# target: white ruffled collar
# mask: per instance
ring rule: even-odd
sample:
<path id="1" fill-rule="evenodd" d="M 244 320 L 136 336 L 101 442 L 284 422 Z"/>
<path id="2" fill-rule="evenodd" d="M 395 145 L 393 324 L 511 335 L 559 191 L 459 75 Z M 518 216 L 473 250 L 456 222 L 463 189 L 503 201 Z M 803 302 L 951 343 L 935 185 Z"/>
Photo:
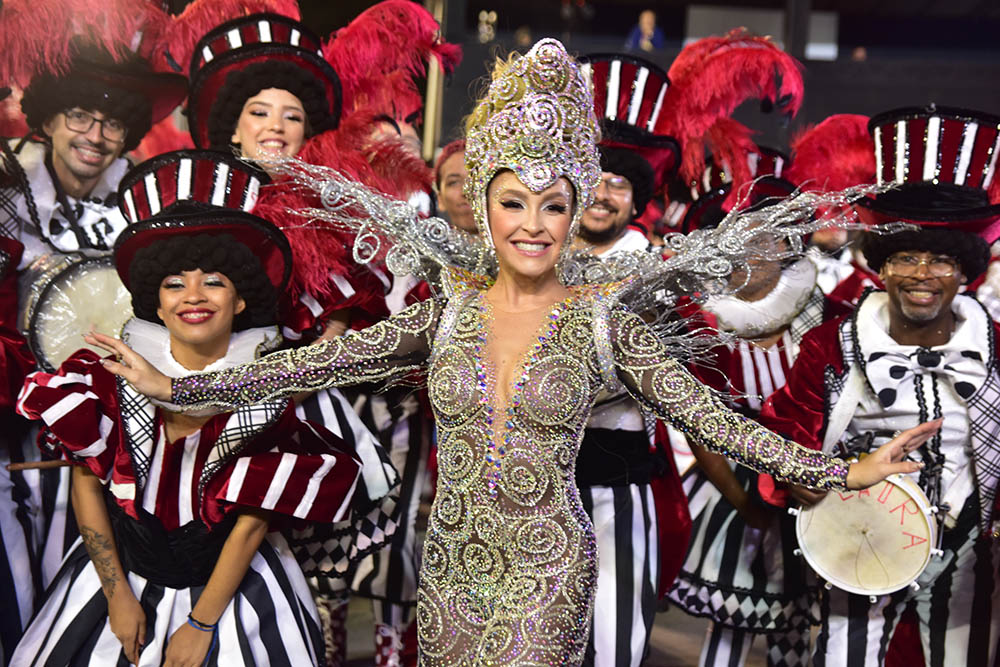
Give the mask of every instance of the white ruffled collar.
<path id="1" fill-rule="evenodd" d="M 854 322 L 858 351 L 864 361 L 876 352 L 892 350 L 907 354 L 917 351 L 917 346 L 899 344 L 889 334 L 888 294 L 883 291 L 872 291 L 859 303 Z M 947 343 L 929 349 L 936 350 L 976 351 L 985 363 L 992 358 L 989 331 L 991 324 L 989 317 L 981 304 L 968 295 L 957 294 L 952 301 L 951 308 L 955 316 L 955 330 Z"/>
<path id="2" fill-rule="evenodd" d="M 164 374 L 172 378 L 183 377 L 196 373 L 222 370 L 254 361 L 266 352 L 275 349 L 282 341 L 277 326 L 252 328 L 232 334 L 227 352 L 224 356 L 200 370 L 189 370 L 176 361 L 170 350 L 170 334 L 164 326 L 133 317 L 123 327 L 122 340 Z"/>
<path id="3" fill-rule="evenodd" d="M 732 333 L 741 338 L 758 338 L 773 333 L 786 326 L 802 311 L 815 288 L 818 270 L 815 263 L 807 256 L 782 270 L 778 283 L 764 298 L 756 301 L 745 301 L 735 296 L 712 297 L 705 305 L 705 309 L 715 315 L 720 329 Z"/>

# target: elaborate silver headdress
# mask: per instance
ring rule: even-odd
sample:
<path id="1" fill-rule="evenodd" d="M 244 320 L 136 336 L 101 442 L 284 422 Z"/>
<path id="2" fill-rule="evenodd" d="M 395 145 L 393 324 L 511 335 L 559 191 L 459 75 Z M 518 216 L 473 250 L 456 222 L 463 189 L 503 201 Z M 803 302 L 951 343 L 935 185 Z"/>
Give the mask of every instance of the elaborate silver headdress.
<path id="1" fill-rule="evenodd" d="M 467 132 L 465 158 L 468 175 L 465 186 L 465 194 L 471 205 L 481 236 L 489 247 L 493 246 L 487 219 L 487 187 L 498 171 L 509 169 L 534 193 L 550 187 L 560 177 L 566 177 L 574 187 L 576 203 L 569 233 L 563 248 L 564 256 L 576 234 L 583 212 L 590 204 L 601 177 L 600 161 L 596 146 L 600 138 L 600 130 L 593 109 L 592 91 L 578 64 L 556 39 L 542 39 L 523 56 L 515 55 L 505 64 L 499 64 L 486 94 L 479 102 L 472 113 Z"/>

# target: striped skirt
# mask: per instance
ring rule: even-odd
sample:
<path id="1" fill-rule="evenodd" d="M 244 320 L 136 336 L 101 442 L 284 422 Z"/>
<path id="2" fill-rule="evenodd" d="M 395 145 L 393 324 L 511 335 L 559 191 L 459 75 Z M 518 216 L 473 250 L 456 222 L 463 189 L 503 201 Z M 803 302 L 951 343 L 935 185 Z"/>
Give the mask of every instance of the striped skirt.
<path id="1" fill-rule="evenodd" d="M 6 464 L 37 461 L 41 459 L 41 451 L 35 442 L 38 431 L 37 424 L 12 416 L 0 425 L 5 432 L 0 438 L 0 666 L 6 663 L 35 609 L 36 601 L 58 571 L 65 553 L 79 535 L 69 502 L 70 468 L 9 472 Z"/>
<path id="2" fill-rule="evenodd" d="M 598 573 L 592 629 L 583 665 L 598 667 L 639 667 L 646 653 L 657 607 L 660 558 L 655 503 L 650 485 L 631 484 L 626 486 L 596 486 L 580 488 L 580 496 L 585 510 L 592 520 L 598 549 Z"/>
<path id="3" fill-rule="evenodd" d="M 723 626 L 755 632 L 769 632 L 798 629 L 815 621 L 815 589 L 808 582 L 814 581 L 803 558 L 793 554 L 797 544 L 793 518 L 776 508 L 770 525 L 763 531 L 748 526 L 733 507 L 696 466 L 687 472 L 683 481 L 693 521 L 691 540 L 683 567 L 669 593 L 669 598 L 690 614 L 709 618 Z M 737 479 L 749 493 L 756 494 L 756 473 L 733 463 Z"/>
<path id="4" fill-rule="evenodd" d="M 293 667 L 322 664 L 324 652 L 317 612 L 304 577 L 282 536 L 272 531 L 267 536 L 252 559 L 248 572 L 218 622 L 219 639 L 218 647 L 208 664 L 212 666 L 267 665 L 274 667 Z M 97 573 L 81 541 L 74 546 L 48 591 L 41 607 L 27 629 L 12 658 L 11 665 L 15 667 L 62 665 L 102 667 L 128 664 L 119 642 L 110 629 L 106 600 Z M 147 638 L 138 666 L 157 667 L 162 664 L 168 640 L 186 621 L 204 586 L 176 589 L 152 583 L 134 573 L 128 573 L 128 581 L 146 615 Z"/>

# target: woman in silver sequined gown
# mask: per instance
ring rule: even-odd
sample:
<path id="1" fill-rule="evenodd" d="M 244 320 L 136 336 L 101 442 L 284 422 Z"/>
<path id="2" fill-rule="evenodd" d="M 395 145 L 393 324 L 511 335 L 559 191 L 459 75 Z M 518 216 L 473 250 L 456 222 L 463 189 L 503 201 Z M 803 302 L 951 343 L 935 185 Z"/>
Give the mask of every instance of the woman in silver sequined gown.
<path id="1" fill-rule="evenodd" d="M 471 199 L 485 237 L 495 247 L 500 267 L 496 281 L 452 271 L 450 298 L 430 299 L 370 328 L 322 344 L 271 355 L 252 365 L 175 380 L 172 385 L 119 341 L 102 336 L 94 340 L 118 354 L 124 363 L 107 365 L 149 395 L 188 407 L 226 409 L 326 387 L 425 374 L 438 429 L 439 484 L 428 525 L 419 584 L 417 617 L 421 664 L 431 666 L 494 665 L 578 665 L 583 657 L 593 606 L 597 557 L 592 526 L 581 505 L 573 474 L 577 452 L 594 401 L 611 377 L 622 384 L 634 398 L 708 448 L 784 480 L 820 489 L 844 488 L 848 483 L 849 465 L 787 441 L 730 412 L 677 362 L 640 318 L 622 308 L 604 309 L 603 302 L 615 285 L 565 288 L 558 282 L 557 263 L 600 176 L 595 147 L 596 131 L 589 89 L 560 43 L 545 39 L 524 56 L 503 64 L 470 123 L 468 150 Z M 889 462 L 927 438 L 936 425 L 908 432 L 865 464 L 850 465 L 851 487 L 870 485 L 890 473 L 909 470 L 917 464 Z M 559 134 L 554 136 L 543 113 L 559 108 Z"/>

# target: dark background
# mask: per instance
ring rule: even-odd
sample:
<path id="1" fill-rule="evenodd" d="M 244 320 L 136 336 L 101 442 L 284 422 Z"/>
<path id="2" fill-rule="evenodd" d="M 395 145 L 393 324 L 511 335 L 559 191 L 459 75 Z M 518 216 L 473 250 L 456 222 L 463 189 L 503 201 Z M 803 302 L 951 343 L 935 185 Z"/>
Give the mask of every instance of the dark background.
<path id="1" fill-rule="evenodd" d="M 839 21 L 837 61 L 805 61 L 805 103 L 798 117 L 786 126 L 773 114 L 762 114 L 757 104 L 746 104 L 735 116 L 759 132 L 760 143 L 784 148 L 795 129 L 835 113 L 872 114 L 895 107 L 934 103 L 1000 113 L 1000 3 L 996 0 L 797 0 L 778 1 L 728 0 L 724 2 L 699 1 L 700 6 L 785 9 L 789 15 L 805 10 L 837 12 Z M 461 120 L 468 112 L 494 57 L 516 49 L 514 30 L 528 25 L 531 41 L 547 36 L 559 38 L 574 52 L 619 51 L 642 9 L 654 9 L 669 44 L 662 52 L 640 54 L 668 69 L 684 38 L 688 3 L 668 0 L 447 0 L 444 23 L 446 39 L 463 45 L 464 59 L 445 89 L 441 144 L 458 136 Z M 341 26 L 373 3 L 368 0 L 300 0 L 304 22 L 323 36 Z M 497 11 L 496 40 L 482 45 L 476 38 L 479 10 Z M 859 62 L 850 59 L 853 50 L 860 45 L 868 56 Z"/>

